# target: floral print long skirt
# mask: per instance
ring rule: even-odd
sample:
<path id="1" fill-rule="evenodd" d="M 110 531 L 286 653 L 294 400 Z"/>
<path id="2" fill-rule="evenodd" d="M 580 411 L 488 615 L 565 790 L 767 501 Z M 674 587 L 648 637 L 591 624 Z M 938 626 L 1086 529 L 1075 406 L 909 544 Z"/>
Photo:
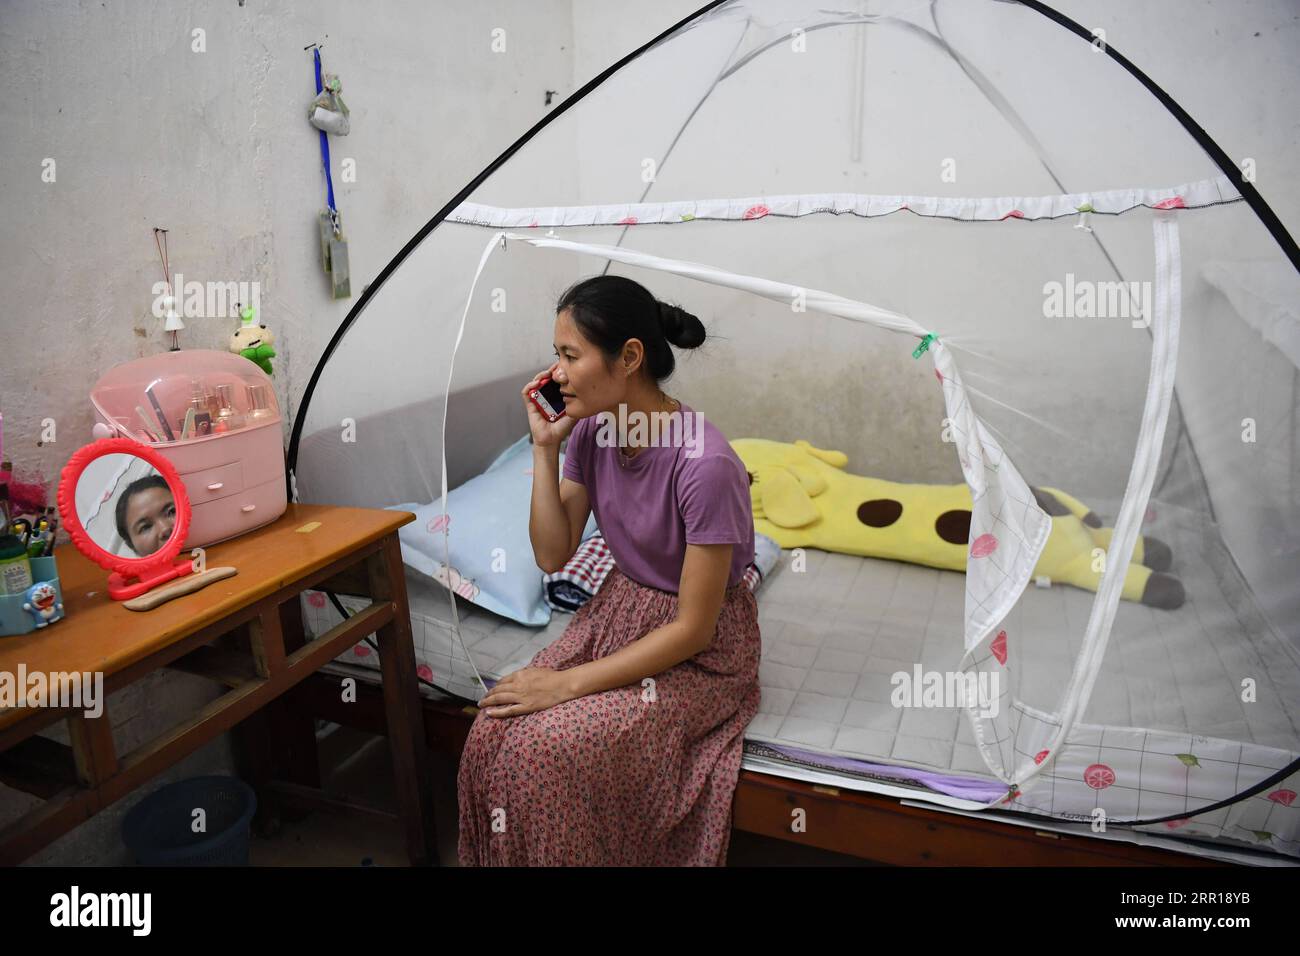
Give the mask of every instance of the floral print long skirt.
<path id="1" fill-rule="evenodd" d="M 458 776 L 460 865 L 724 865 L 729 844 L 732 801 L 741 765 L 743 732 L 760 707 L 759 670 L 761 644 L 755 596 L 743 582 L 727 589 L 712 643 L 699 654 L 646 681 L 589 695 L 537 712 L 509 718 L 476 716 L 461 758 Z M 615 566 L 596 593 L 576 613 L 559 639 L 533 657 L 530 666 L 562 670 L 607 656 L 676 617 L 678 596 L 634 582 Z"/>

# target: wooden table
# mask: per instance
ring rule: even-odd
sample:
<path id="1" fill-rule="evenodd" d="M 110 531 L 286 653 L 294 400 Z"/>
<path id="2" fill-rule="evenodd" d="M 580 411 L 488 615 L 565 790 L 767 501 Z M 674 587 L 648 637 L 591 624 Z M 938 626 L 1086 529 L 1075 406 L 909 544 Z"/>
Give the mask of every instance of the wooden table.
<path id="1" fill-rule="evenodd" d="M 132 612 L 106 597 L 107 573 L 67 545 L 56 550 L 67 619 L 22 637 L 0 638 L 0 672 L 102 673 L 104 709 L 97 717 L 86 717 L 81 709 L 23 706 L 0 710 L 0 782 L 45 798 L 45 803 L 0 831 L 0 864 L 12 865 L 28 857 L 211 740 L 243 723 L 245 775 L 264 797 L 289 794 L 304 798 L 319 780 L 315 765 L 313 724 L 300 720 L 282 697 L 324 665 L 373 632 L 378 638 L 384 701 L 401 817 L 412 864 L 437 863 L 432 799 L 403 569 L 396 530 L 415 518 L 407 512 L 291 504 L 279 521 L 205 550 L 208 567 L 235 565 L 239 574 L 146 612 Z M 106 697 L 165 666 L 203 675 L 225 686 L 227 692 L 178 725 L 123 755 L 116 752 Z M 304 640 L 299 601 L 301 591 L 324 586 L 370 595 L 372 603 L 313 641 Z M 61 720 L 67 722 L 71 747 L 35 734 Z M 291 779 L 284 784 L 271 779 L 276 770 L 287 767 Z M 280 732 L 288 728 L 298 735 L 286 741 Z"/>

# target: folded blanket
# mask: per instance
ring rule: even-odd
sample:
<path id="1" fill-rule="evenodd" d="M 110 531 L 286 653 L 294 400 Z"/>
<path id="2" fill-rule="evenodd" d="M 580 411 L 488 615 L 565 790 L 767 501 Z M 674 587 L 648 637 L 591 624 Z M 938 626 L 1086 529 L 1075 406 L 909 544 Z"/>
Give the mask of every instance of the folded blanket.
<path id="1" fill-rule="evenodd" d="M 568 563 L 560 571 L 545 575 L 543 581 L 544 598 L 549 606 L 556 610 L 575 612 L 594 595 L 614 565 L 614 560 L 600 532 L 583 541 Z M 755 561 L 750 563 L 744 572 L 743 579 L 752 592 L 756 590 L 780 557 L 780 548 L 772 538 L 755 533 Z"/>

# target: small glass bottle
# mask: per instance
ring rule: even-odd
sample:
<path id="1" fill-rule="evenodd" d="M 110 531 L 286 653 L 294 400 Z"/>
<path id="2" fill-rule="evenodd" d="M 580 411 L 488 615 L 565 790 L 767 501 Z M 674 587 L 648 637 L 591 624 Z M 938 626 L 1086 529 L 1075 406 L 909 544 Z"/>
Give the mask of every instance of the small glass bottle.
<path id="1" fill-rule="evenodd" d="M 203 412 L 209 412 L 210 397 L 207 391 L 199 379 L 191 379 L 191 396 L 189 407 L 194 409 L 197 414 Z"/>
<path id="2" fill-rule="evenodd" d="M 275 413 L 272 407 L 270 393 L 270 388 L 266 383 L 246 384 L 245 392 L 249 410 L 248 415 L 251 420 L 258 421 L 274 417 Z"/>
<path id="3" fill-rule="evenodd" d="M 231 384 L 216 385 L 218 411 L 214 420 L 224 424 L 224 428 L 218 428 L 219 431 L 235 430 L 245 426 L 245 416 L 236 409 L 233 395 L 235 387 Z"/>

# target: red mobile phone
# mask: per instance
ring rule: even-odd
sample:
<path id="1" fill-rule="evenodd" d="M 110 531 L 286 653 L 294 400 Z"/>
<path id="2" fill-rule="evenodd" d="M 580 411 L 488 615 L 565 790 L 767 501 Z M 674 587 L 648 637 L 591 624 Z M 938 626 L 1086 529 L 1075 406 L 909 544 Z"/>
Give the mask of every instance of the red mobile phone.
<path id="1" fill-rule="evenodd" d="M 555 422 L 565 415 L 565 405 L 560 387 L 553 379 L 545 378 L 540 382 L 538 386 L 530 391 L 529 396 L 549 422 Z"/>

